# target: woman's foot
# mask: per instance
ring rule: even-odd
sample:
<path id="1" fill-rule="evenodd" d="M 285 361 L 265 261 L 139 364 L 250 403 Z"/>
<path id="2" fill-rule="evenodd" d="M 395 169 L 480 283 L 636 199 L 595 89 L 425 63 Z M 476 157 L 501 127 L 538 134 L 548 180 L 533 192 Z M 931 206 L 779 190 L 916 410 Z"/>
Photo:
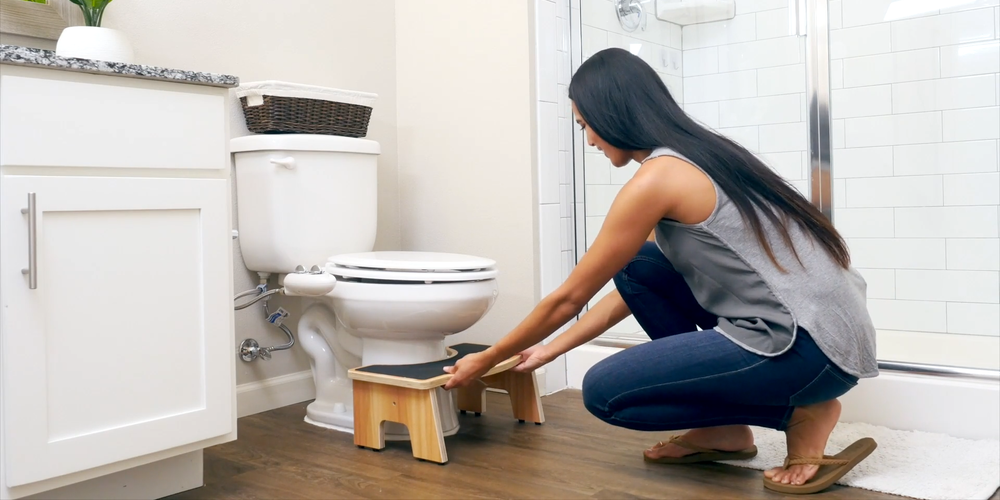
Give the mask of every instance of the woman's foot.
<path id="1" fill-rule="evenodd" d="M 703 448 L 728 452 L 745 450 L 753 446 L 754 440 L 752 432 L 748 426 L 742 425 L 735 425 L 695 429 L 689 431 L 683 435 L 684 441 L 693 445 Z M 651 460 L 665 457 L 677 458 L 695 453 L 696 451 L 674 444 L 661 442 L 644 451 L 644 455 Z"/>
<path id="2" fill-rule="evenodd" d="M 795 408 L 786 431 L 787 454 L 791 457 L 818 458 L 823 457 L 829 436 L 839 420 L 842 406 L 838 400 L 831 400 L 821 403 Z M 816 465 L 794 465 L 786 469 L 778 467 L 764 472 L 765 477 L 781 484 L 802 485 L 809 481 L 820 468 Z"/>

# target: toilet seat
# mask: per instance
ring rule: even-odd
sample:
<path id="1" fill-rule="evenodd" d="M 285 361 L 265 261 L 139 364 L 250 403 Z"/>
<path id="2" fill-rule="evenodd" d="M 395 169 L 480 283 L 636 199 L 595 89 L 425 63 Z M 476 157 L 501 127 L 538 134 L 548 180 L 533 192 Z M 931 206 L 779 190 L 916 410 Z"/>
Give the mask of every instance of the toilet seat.
<path id="1" fill-rule="evenodd" d="M 325 271 L 339 278 L 381 282 L 431 283 L 436 282 L 468 282 L 494 279 L 498 274 L 495 261 L 486 258 L 459 254 L 428 252 L 382 251 L 337 255 L 330 257 Z"/>

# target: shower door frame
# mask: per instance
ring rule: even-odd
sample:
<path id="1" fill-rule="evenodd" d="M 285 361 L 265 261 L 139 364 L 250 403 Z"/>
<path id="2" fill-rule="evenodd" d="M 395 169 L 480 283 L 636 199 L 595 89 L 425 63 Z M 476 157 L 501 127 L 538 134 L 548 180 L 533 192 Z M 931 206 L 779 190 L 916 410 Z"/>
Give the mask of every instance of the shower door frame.
<path id="1" fill-rule="evenodd" d="M 835 222 L 833 211 L 832 128 L 831 105 L 829 0 L 788 0 L 790 34 L 805 39 L 808 157 L 808 170 L 811 202 L 830 220 Z M 584 134 L 577 129 L 573 134 L 573 178 L 575 249 L 574 261 L 578 262 L 587 247 L 586 222 L 585 157 L 583 148 Z M 969 378 L 1000 381 L 1000 370 L 896 361 L 879 359 L 879 370 L 946 377 Z M 571 0 L 573 6 L 570 27 L 572 68 L 574 72 L 582 62 L 581 13 L 580 0 Z M 649 341 L 632 338 L 603 335 L 587 343 L 591 345 L 618 348 L 634 346 Z"/>

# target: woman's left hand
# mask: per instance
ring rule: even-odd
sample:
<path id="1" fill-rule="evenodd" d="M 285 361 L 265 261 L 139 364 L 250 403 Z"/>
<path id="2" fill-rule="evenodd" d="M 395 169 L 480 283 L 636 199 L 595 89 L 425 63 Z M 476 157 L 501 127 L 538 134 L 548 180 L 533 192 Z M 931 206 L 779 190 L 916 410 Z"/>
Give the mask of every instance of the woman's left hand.
<path id="1" fill-rule="evenodd" d="M 443 367 L 445 371 L 453 375 L 444 386 L 445 391 L 458 387 L 466 387 L 481 377 L 497 364 L 493 357 L 488 350 L 482 352 L 466 355 L 452 366 Z"/>

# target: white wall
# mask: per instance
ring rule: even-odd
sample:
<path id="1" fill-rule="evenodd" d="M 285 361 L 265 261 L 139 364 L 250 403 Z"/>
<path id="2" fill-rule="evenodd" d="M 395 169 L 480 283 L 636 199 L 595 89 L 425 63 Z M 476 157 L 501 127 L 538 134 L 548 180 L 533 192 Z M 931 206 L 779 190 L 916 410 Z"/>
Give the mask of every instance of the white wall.
<path id="1" fill-rule="evenodd" d="M 834 133 L 835 223 L 849 241 L 855 265 L 860 268 L 869 284 L 869 308 L 879 332 L 879 353 L 882 358 L 1000 368 L 1000 236 L 1000 173 L 998 167 L 1000 124 L 1000 8 L 997 0 L 981 0 L 959 8 L 928 12 L 886 22 L 889 0 L 845 0 L 831 2 L 832 113 Z"/>
<path id="2" fill-rule="evenodd" d="M 272 79 L 372 92 L 380 95 L 373 111 L 368 137 L 381 143 L 382 153 L 379 159 L 379 227 L 377 248 L 398 248 L 400 241 L 397 170 L 395 52 L 394 21 L 395 2 L 388 0 L 300 2 L 273 2 L 262 0 L 241 0 L 238 5 L 231 2 L 203 2 L 195 0 L 174 0 L 169 2 L 127 1 L 110 3 L 105 13 L 104 26 L 124 31 L 134 46 L 137 62 L 180 69 L 232 74 L 244 82 Z M 299 347 L 276 353 L 269 361 L 237 362 L 237 381 L 238 385 L 310 369 L 308 358 Z M 285 337 L 281 331 L 264 321 L 262 310 L 255 306 L 236 313 L 236 340 L 253 337 L 263 346 L 285 343 Z M 235 259 L 235 290 L 240 291 L 256 287 L 257 275 L 245 269 L 237 243 Z M 302 306 L 296 299 L 276 298 L 270 301 L 273 307 L 283 306 L 291 312 L 290 325 L 294 331 Z M 233 123 L 233 132 L 238 134 L 242 124 Z M 234 119 L 242 119 L 242 114 L 237 112 Z"/>
<path id="3" fill-rule="evenodd" d="M 534 5 L 530 0 L 491 2 L 462 2 L 460 7 L 452 0 L 403 0 L 396 2 L 396 73 L 398 94 L 399 194 L 402 249 L 464 253 L 492 258 L 498 262 L 500 295 L 493 309 L 476 326 L 450 339 L 449 343 L 466 342 L 495 343 L 529 313 L 538 300 L 537 205 L 535 190 L 534 140 L 533 19 Z"/>

